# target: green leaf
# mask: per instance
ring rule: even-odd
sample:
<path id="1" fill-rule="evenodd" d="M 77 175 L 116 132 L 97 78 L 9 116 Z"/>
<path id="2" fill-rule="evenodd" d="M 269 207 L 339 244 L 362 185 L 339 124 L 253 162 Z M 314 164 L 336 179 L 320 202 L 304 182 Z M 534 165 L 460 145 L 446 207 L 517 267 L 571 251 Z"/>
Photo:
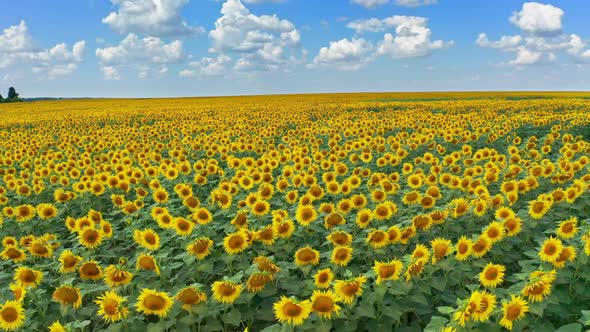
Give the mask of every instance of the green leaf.
<path id="1" fill-rule="evenodd" d="M 240 311 L 236 308 L 234 308 L 228 313 L 222 316 L 222 320 L 226 323 L 234 326 L 238 326 L 240 324 L 241 320 L 241 315 Z"/>
<path id="2" fill-rule="evenodd" d="M 573 324 L 569 324 L 562 326 L 555 331 L 557 332 L 581 332 L 582 330 L 582 324 L 578 323 L 571 323 Z"/>
<path id="3" fill-rule="evenodd" d="M 586 326 L 590 326 L 590 310 L 583 310 L 581 311 L 582 317 L 579 321 L 580 322 Z"/>
<path id="4" fill-rule="evenodd" d="M 372 304 L 364 302 L 362 303 L 361 303 L 357 311 L 360 317 L 376 318 L 375 314 L 375 310 Z"/>
<path id="5" fill-rule="evenodd" d="M 440 313 L 445 315 L 449 315 L 455 311 L 456 310 L 452 307 L 446 306 L 439 306 L 441 307 L 437 307 L 437 309 Z"/>
<path id="6" fill-rule="evenodd" d="M 437 316 L 433 316 L 428 324 L 423 331 L 428 332 L 438 332 L 442 330 L 445 326 L 445 325 L 448 321 L 448 319 L 443 317 Z"/>

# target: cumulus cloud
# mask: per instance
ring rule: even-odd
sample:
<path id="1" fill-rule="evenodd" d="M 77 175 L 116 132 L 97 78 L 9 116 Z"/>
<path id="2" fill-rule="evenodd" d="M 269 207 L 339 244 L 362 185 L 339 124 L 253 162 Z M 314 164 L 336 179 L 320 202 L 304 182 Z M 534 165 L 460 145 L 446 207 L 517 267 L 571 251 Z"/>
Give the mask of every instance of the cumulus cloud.
<path id="1" fill-rule="evenodd" d="M 26 64 L 30 66 L 33 74 L 40 79 L 54 79 L 72 74 L 77 68 L 77 63 L 82 62 L 86 45 L 85 41 L 79 41 L 74 44 L 71 49 L 66 43 L 60 43 L 48 49 L 44 49 L 36 46 L 29 32 L 25 21 L 21 21 L 18 25 L 7 27 L 0 36 L 0 68 L 6 68 L 22 64 Z"/>
<path id="2" fill-rule="evenodd" d="M 435 51 L 447 48 L 453 45 L 454 41 L 431 40 L 431 31 L 427 26 L 427 20 L 422 18 L 406 16 L 407 17 L 401 17 L 396 21 L 395 36 L 389 32 L 385 34 L 383 40 L 378 44 L 377 55 L 388 55 L 397 58 L 401 58 L 425 56 L 430 54 Z"/>
<path id="3" fill-rule="evenodd" d="M 429 5 L 437 4 L 439 2 L 436 0 L 395 0 L 395 4 L 399 6 L 410 7 L 415 7 Z"/>
<path id="4" fill-rule="evenodd" d="M 118 7 L 118 10 L 112 12 L 101 21 L 106 24 L 115 31 L 122 34 L 134 33 L 158 37 L 185 36 L 205 32 L 202 27 L 191 26 L 186 23 L 181 16 L 181 10 L 190 0 L 111 0 L 112 4 Z"/>
<path id="5" fill-rule="evenodd" d="M 120 78 L 120 68 L 126 66 L 136 67 L 140 72 L 140 78 L 146 78 L 148 75 L 145 69 L 145 65 L 150 66 L 154 64 L 163 64 L 182 63 L 186 58 L 182 41 L 176 40 L 166 43 L 161 39 L 157 37 L 150 37 L 140 38 L 136 34 L 130 33 L 117 45 L 96 49 L 96 55 L 100 62 L 104 76 L 108 79 Z"/>
<path id="6" fill-rule="evenodd" d="M 491 48 L 506 52 L 511 52 L 515 55 L 512 60 L 500 64 L 523 66 L 552 62 L 557 59 L 558 52 L 565 52 L 578 61 L 590 60 L 590 50 L 585 49 L 586 45 L 580 36 L 573 34 L 568 35 L 561 33 L 562 27 L 563 10 L 555 6 L 532 2 L 523 3 L 522 9 L 511 16 L 510 21 L 521 30 L 523 35 L 502 36 L 496 41 L 490 41 L 486 33 L 480 33 L 475 42 L 479 46 L 485 48 Z"/>
<path id="7" fill-rule="evenodd" d="M 195 77 L 203 75 L 206 76 L 213 76 L 222 75 L 226 69 L 226 65 L 231 62 L 231 58 L 222 54 L 214 58 L 210 57 L 204 57 L 198 61 L 194 61 L 189 64 L 190 68 L 191 67 L 195 69 L 186 69 L 181 71 L 180 74 L 181 77 Z"/>
<path id="8" fill-rule="evenodd" d="M 402 16 L 397 15 L 389 17 L 383 19 L 373 18 L 361 20 L 356 20 L 348 23 L 347 26 L 349 28 L 355 30 L 356 33 L 360 34 L 368 32 L 382 32 L 400 25 L 418 25 L 425 26 L 427 22 L 427 19 L 422 17 L 408 16 Z"/>
<path id="9" fill-rule="evenodd" d="M 352 3 L 354 3 L 361 6 L 369 9 L 373 9 L 379 6 L 389 3 L 389 0 L 352 0 Z"/>
<path id="10" fill-rule="evenodd" d="M 562 19 L 564 15 L 564 11 L 557 7 L 547 4 L 543 4 L 535 2 L 527 2 L 522 5 L 522 9 L 518 12 L 514 12 L 509 21 L 525 32 L 536 34 L 553 34 L 560 33 L 562 29 Z"/>
<path id="11" fill-rule="evenodd" d="M 481 47 L 487 47 L 506 51 L 513 50 L 520 44 L 522 40 L 522 36 L 518 35 L 510 36 L 502 36 L 499 40 L 495 41 L 490 41 L 486 33 L 480 33 L 476 40 L 476 44 Z"/>
<path id="12" fill-rule="evenodd" d="M 280 18 L 276 15 L 256 15 L 251 13 L 240 0 L 228 0 L 223 3 L 221 10 L 221 15 L 215 22 L 215 28 L 208 33 L 211 41 L 210 53 L 217 55 L 213 57 L 205 57 L 198 61 L 191 63 L 193 69 L 184 69 L 179 74 L 184 77 L 192 77 L 200 75 L 220 75 L 224 69 L 230 67 L 230 62 L 233 61 L 232 69 L 239 72 L 288 70 L 300 62 L 305 53 L 300 47 L 300 33 L 292 22 Z"/>
<path id="13" fill-rule="evenodd" d="M 318 55 L 314 58 L 312 64 L 308 65 L 309 68 L 326 67 L 333 67 L 340 70 L 356 70 L 361 68 L 371 61 L 373 57 L 373 45 L 368 41 L 362 38 L 349 40 L 345 38 L 338 41 L 331 41 L 328 47 L 322 47 L 319 51 Z"/>
<path id="14" fill-rule="evenodd" d="M 423 17 L 397 15 L 380 19 L 374 18 L 352 21 L 346 25 L 358 35 L 371 32 L 383 32 L 394 29 L 395 33 L 388 32 L 384 34 L 383 39 L 375 46 L 364 38 L 343 39 L 336 41 L 332 41 L 328 47 L 323 47 L 308 68 L 330 66 L 342 70 L 353 70 L 361 68 L 378 56 L 389 56 L 395 58 L 407 58 L 425 56 L 430 54 L 437 50 L 445 49 L 453 45 L 453 41 L 431 40 L 432 31 L 427 27 L 428 19 Z M 358 65 L 354 65 L 354 61 L 358 61 Z"/>

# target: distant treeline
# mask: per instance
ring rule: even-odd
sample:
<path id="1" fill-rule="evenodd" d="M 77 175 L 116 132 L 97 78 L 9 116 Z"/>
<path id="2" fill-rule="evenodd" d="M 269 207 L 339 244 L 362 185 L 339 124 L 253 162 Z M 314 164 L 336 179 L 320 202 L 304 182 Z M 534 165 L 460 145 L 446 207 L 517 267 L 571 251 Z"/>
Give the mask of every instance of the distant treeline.
<path id="1" fill-rule="evenodd" d="M 23 99 L 19 97 L 19 95 L 16 91 L 14 87 L 10 87 L 8 91 L 8 94 L 6 98 L 4 98 L 0 93 L 0 103 L 20 102 L 24 101 L 23 100 Z"/>

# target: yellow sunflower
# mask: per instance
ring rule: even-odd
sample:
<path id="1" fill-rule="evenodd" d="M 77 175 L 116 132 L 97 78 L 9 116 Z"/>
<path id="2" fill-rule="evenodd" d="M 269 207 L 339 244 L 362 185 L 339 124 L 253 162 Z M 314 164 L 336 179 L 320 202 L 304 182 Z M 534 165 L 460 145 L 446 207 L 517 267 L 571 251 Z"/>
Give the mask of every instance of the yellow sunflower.
<path id="1" fill-rule="evenodd" d="M 541 260 L 547 262 L 553 263 L 558 259 L 564 246 L 563 247 L 562 241 L 553 237 L 548 237 L 544 242 L 538 254 Z"/>
<path id="2" fill-rule="evenodd" d="M 210 255 L 210 250 L 214 243 L 211 239 L 207 238 L 199 238 L 194 241 L 188 245 L 187 244 L 186 250 L 189 254 L 194 255 L 197 259 L 201 260 Z"/>
<path id="3" fill-rule="evenodd" d="M 284 296 L 281 296 L 281 299 L 277 302 L 273 304 L 273 309 L 275 317 L 280 323 L 285 323 L 296 326 L 301 325 L 308 318 L 311 311 L 311 304 L 309 300 L 302 301 L 298 301 L 292 298 L 288 298 Z"/>
<path id="4" fill-rule="evenodd" d="M 430 242 L 433 254 L 432 257 L 432 263 L 434 264 L 439 260 L 450 254 L 453 251 L 452 244 L 451 240 L 449 240 L 441 238 L 436 238 Z"/>
<path id="5" fill-rule="evenodd" d="M 505 266 L 498 264 L 487 263 L 483 270 L 479 275 L 479 280 L 481 284 L 485 287 L 490 287 L 494 288 L 503 282 L 503 280 L 505 273 Z"/>
<path id="6" fill-rule="evenodd" d="M 233 303 L 240 295 L 242 291 L 243 286 L 239 284 L 233 282 L 227 281 L 217 281 L 213 283 L 211 289 L 213 294 L 213 298 L 218 302 L 229 304 Z"/>
<path id="7" fill-rule="evenodd" d="M 514 321 L 522 319 L 529 309 L 528 302 L 519 296 L 511 295 L 511 300 L 503 302 L 502 307 L 502 317 L 499 324 L 509 330 L 512 330 L 513 325 Z"/>
<path id="8" fill-rule="evenodd" d="M 341 308 L 337 303 L 340 299 L 337 294 L 330 290 L 324 291 L 314 290 L 314 291 L 310 300 L 311 306 L 312 311 L 317 313 L 321 318 L 327 319 L 331 319 L 333 314 L 338 315 Z"/>
<path id="9" fill-rule="evenodd" d="M 15 330 L 19 328 L 24 324 L 25 316 L 23 307 L 21 302 L 15 301 L 8 301 L 0 305 L 0 328 L 7 331 L 11 331 Z"/>
<path id="10" fill-rule="evenodd" d="M 353 252 L 353 248 L 349 246 L 338 246 L 333 249 L 331 256 L 331 262 L 337 265 L 342 266 L 347 266 L 351 260 Z"/>
<path id="11" fill-rule="evenodd" d="M 34 288 L 38 286 L 41 282 L 43 278 L 43 273 L 38 270 L 32 269 L 22 266 L 21 266 L 16 269 L 13 280 L 18 283 L 24 286 Z"/>
<path id="12" fill-rule="evenodd" d="M 153 271 L 158 275 L 160 275 L 160 270 L 158 265 L 155 259 L 152 255 L 148 253 L 143 253 L 145 254 L 141 254 L 137 257 L 136 266 L 136 270 L 144 270 Z"/>
<path id="13" fill-rule="evenodd" d="M 377 275 L 376 285 L 380 285 L 382 281 L 387 280 L 398 280 L 402 270 L 403 264 L 401 260 L 395 259 L 388 262 L 384 262 L 376 261 L 374 263 L 373 269 Z"/>
<path id="14" fill-rule="evenodd" d="M 72 305 L 73 308 L 79 308 L 82 303 L 82 296 L 79 288 L 66 285 L 65 286 L 61 286 L 56 289 L 53 294 L 53 300 L 57 301 L 64 305 Z"/>
<path id="15" fill-rule="evenodd" d="M 178 302 L 182 304 L 182 308 L 187 311 L 191 311 L 192 307 L 198 304 L 207 300 L 207 295 L 198 288 L 193 286 L 188 286 L 178 291 L 175 297 Z"/>
<path id="16" fill-rule="evenodd" d="M 114 291 L 108 291 L 97 297 L 94 302 L 99 306 L 97 314 L 101 316 L 103 320 L 110 323 L 119 321 L 126 318 L 128 314 L 128 308 L 124 304 L 127 300 L 126 298 L 119 295 Z M 158 300 L 152 302 L 153 307 L 149 310 L 154 310 L 157 305 Z"/>
<path id="17" fill-rule="evenodd" d="M 233 255 L 240 253 L 246 249 L 249 245 L 249 242 L 245 232 L 239 231 L 240 232 L 231 233 L 227 235 L 224 239 L 224 243 L 223 243 L 225 250 L 228 254 Z"/>
<path id="18" fill-rule="evenodd" d="M 314 283 L 317 288 L 324 289 L 329 288 L 332 281 L 334 277 L 334 275 L 331 269 L 330 268 L 326 268 L 326 269 L 319 270 L 313 277 L 314 279 Z"/>
<path id="19" fill-rule="evenodd" d="M 148 315 L 155 315 L 162 318 L 167 316 L 173 304 L 172 298 L 165 292 L 159 292 L 156 290 L 144 288 L 141 291 L 136 303 L 136 311 Z"/>
<path id="20" fill-rule="evenodd" d="M 575 236 L 575 235 L 578 231 L 578 222 L 576 217 L 572 217 L 567 220 L 561 222 L 558 226 L 556 230 L 557 235 L 562 238 L 565 239 L 569 239 Z"/>
<path id="21" fill-rule="evenodd" d="M 367 278 L 363 276 L 359 276 L 359 277 L 347 280 L 336 280 L 334 285 L 334 289 L 337 295 L 341 298 L 343 303 L 347 304 L 351 304 L 354 300 L 356 298 L 362 295 L 363 291 L 363 286 L 367 279 Z"/>
<path id="22" fill-rule="evenodd" d="M 133 278 L 133 274 L 118 265 L 109 265 L 104 271 L 103 277 L 104 281 L 108 286 L 112 288 L 123 285 L 127 285 L 131 282 Z"/>
<path id="23" fill-rule="evenodd" d="M 316 250 L 311 248 L 310 246 L 306 246 L 306 247 L 300 249 L 296 251 L 295 256 L 295 262 L 297 266 L 302 266 L 310 264 L 312 265 L 316 265 L 319 263 L 320 257 L 319 251 Z"/>

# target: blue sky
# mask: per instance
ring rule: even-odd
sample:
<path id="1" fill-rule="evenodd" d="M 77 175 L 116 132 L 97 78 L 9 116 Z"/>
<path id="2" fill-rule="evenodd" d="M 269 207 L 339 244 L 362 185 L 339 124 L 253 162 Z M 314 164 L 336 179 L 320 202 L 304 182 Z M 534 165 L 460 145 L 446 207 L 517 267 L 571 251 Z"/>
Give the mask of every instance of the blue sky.
<path id="1" fill-rule="evenodd" d="M 0 10 L 0 93 L 13 84 L 24 97 L 45 96 L 81 97 L 149 97 L 323 92 L 385 91 L 521 90 L 590 90 L 590 54 L 590 1 L 571 0 L 536 2 L 510 1 L 404 0 L 219 0 L 21 0 L 10 3 L 11 11 Z"/>

